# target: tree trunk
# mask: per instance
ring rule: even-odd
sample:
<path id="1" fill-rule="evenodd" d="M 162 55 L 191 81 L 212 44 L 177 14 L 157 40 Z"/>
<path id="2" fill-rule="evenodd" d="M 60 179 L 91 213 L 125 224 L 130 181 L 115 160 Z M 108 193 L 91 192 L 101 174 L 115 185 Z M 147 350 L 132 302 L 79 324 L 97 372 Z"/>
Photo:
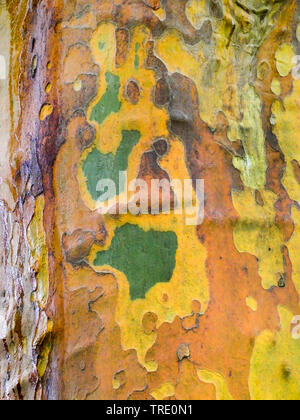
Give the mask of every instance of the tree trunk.
<path id="1" fill-rule="evenodd" d="M 300 399 L 300 347 L 299 320 L 300 269 L 298 252 L 300 244 L 300 124 L 298 116 L 300 101 L 300 38 L 299 1 L 288 0 L 0 0 L 0 121 L 2 150 L 0 164 L 0 399 L 91 399 L 176 399 L 180 400 L 215 399 Z M 169 196 L 154 188 L 153 181 L 191 181 L 200 212 L 203 204 L 205 217 L 194 220 L 186 207 L 177 212 L 181 200 L 175 184 L 169 185 Z M 197 194 L 201 179 L 204 183 L 204 202 Z M 110 193 L 104 180 L 115 182 L 116 190 Z M 128 186 L 119 179 L 126 171 Z M 156 208 L 156 214 L 148 214 L 151 205 Z M 138 178 L 138 186 L 129 184 Z"/>

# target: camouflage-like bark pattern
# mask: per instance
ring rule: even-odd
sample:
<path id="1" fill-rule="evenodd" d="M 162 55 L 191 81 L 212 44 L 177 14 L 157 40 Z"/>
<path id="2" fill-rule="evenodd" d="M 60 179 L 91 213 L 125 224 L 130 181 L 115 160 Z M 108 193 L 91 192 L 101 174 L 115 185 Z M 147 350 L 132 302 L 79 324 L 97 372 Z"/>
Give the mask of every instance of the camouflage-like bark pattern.
<path id="1" fill-rule="evenodd" d="M 298 254 L 300 243 L 300 163 L 298 107 L 300 103 L 300 81 L 292 77 L 293 59 L 300 50 L 299 4 L 294 0 L 50 0 L 11 1 L 1 4 L 0 20 L 6 35 L 1 38 L 0 45 L 10 64 L 9 79 L 0 85 L 10 103 L 1 102 L 4 128 L 0 133 L 6 156 L 0 159 L 1 269 L 0 288 L 0 398 L 13 399 L 300 399 L 300 341 L 292 336 L 293 318 L 299 314 L 300 270 Z M 200 226 L 186 226 L 183 215 L 123 215 L 116 217 L 100 215 L 95 178 L 102 168 L 114 178 L 116 170 L 127 170 L 130 181 L 138 176 L 150 183 L 152 179 L 205 179 L 205 220 Z"/>

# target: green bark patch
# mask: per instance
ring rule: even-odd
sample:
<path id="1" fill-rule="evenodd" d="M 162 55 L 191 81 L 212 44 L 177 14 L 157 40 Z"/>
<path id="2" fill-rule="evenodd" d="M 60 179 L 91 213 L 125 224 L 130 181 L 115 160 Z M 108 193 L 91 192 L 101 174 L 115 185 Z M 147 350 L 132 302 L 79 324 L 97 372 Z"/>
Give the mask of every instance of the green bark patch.
<path id="1" fill-rule="evenodd" d="M 121 106 L 121 102 L 119 101 L 120 81 L 119 77 L 107 71 L 106 76 L 107 87 L 106 91 L 100 100 L 95 106 L 92 111 L 91 116 L 91 120 L 96 122 L 101 125 L 110 114 L 119 112 Z"/>
<path id="2" fill-rule="evenodd" d="M 143 299 L 149 290 L 158 283 L 166 283 L 171 280 L 176 263 L 176 253 L 178 246 L 177 235 L 173 232 L 163 232 L 151 230 L 147 232 L 135 225 L 128 224 L 116 229 L 109 251 L 99 251 L 94 262 L 94 266 L 110 266 L 125 274 L 130 285 L 130 294 L 131 300 Z"/>
<path id="3" fill-rule="evenodd" d="M 119 171 L 126 171 L 128 167 L 128 161 L 131 151 L 138 142 L 140 138 L 140 132 L 135 130 L 129 131 L 124 130 L 122 133 L 122 140 L 116 154 L 111 153 L 103 154 L 96 148 L 93 149 L 87 157 L 83 165 L 83 171 L 87 181 L 87 188 L 93 200 L 98 201 L 103 192 L 97 190 L 97 185 L 100 180 L 109 179 L 115 182 L 117 195 L 124 191 L 125 185 L 119 185 Z"/>
<path id="4" fill-rule="evenodd" d="M 138 53 L 140 49 L 140 45 L 138 42 L 135 47 L 135 62 L 134 60 L 135 69 L 138 69 L 139 67 L 140 61 Z"/>

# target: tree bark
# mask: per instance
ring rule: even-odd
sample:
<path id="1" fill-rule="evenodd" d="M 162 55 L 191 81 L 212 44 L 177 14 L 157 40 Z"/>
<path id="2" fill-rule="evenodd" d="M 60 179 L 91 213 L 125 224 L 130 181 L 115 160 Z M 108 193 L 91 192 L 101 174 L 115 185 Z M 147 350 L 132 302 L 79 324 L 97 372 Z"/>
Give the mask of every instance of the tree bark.
<path id="1" fill-rule="evenodd" d="M 300 166 L 298 109 L 300 89 L 297 55 L 300 51 L 299 1 L 293 0 L 30 0 L 1 0 L 0 5 L 0 119 L 2 151 L 0 165 L 0 399 L 34 400 L 209 399 L 300 399 L 300 342 L 298 338 L 300 277 L 298 250 L 300 245 Z M 151 197 L 151 180 L 191 181 L 196 195 L 196 180 L 204 180 L 204 220 L 194 226 L 187 223 L 187 213 L 177 214 L 178 196 L 173 187 L 170 192 L 171 214 L 162 214 L 163 197 L 159 193 L 155 198 L 159 214 L 104 214 L 98 182 L 105 177 L 117 182 L 115 213 L 120 212 L 126 188 L 119 181 L 119 172 L 127 171 L 128 182 L 137 179 L 145 181 Z"/>

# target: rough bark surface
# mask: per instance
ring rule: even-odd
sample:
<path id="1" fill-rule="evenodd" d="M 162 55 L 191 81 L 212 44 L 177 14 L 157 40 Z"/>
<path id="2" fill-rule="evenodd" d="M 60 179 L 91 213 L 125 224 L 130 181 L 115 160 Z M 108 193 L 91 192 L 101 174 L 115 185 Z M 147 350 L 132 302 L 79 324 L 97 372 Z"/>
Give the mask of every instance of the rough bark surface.
<path id="1" fill-rule="evenodd" d="M 299 3 L 294 0 L 0 0 L 0 54 L 5 60 L 8 75 L 0 80 L 0 135 L 2 150 L 0 168 L 0 399 L 300 399 L 300 341 L 292 337 L 292 320 L 299 314 L 300 268 L 298 251 L 300 246 L 300 166 L 299 132 L 300 80 L 293 76 L 294 58 L 300 51 Z M 114 179 L 117 170 L 128 171 L 129 181 L 138 177 L 150 184 L 152 179 L 205 179 L 205 218 L 201 226 L 186 226 L 184 214 L 101 216 L 97 181 L 105 174 Z"/>

